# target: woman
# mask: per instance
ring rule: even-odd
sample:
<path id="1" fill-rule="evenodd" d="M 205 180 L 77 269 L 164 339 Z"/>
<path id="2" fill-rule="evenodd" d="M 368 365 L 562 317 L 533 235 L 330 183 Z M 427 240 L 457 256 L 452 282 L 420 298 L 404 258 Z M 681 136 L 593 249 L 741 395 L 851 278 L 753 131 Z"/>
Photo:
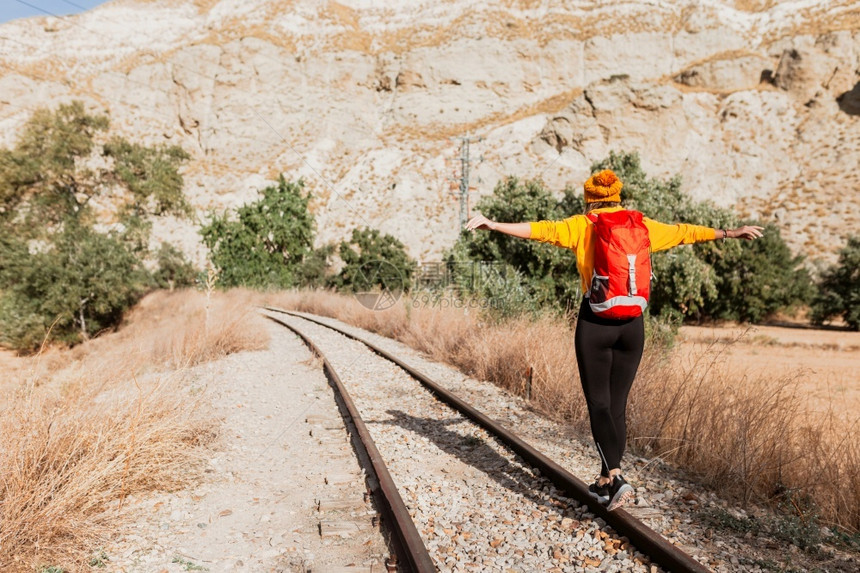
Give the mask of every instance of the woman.
<path id="1" fill-rule="evenodd" d="M 580 377 L 588 409 L 592 433 L 601 462 L 600 476 L 589 488 L 590 493 L 608 506 L 610 511 L 620 507 L 634 498 L 634 489 L 623 479 L 620 464 L 626 443 L 626 424 L 625 413 L 628 395 L 637 371 L 644 347 L 644 324 L 642 316 L 626 319 L 613 319 L 597 316 L 588 303 L 589 289 L 593 274 L 595 241 L 594 221 L 596 215 L 621 211 L 620 194 L 622 183 L 610 169 L 592 175 L 584 184 L 586 215 L 575 215 L 564 220 L 517 223 L 497 223 L 481 215 L 474 216 L 467 224 L 466 230 L 488 229 L 516 237 L 549 243 L 574 250 L 585 296 L 580 307 L 575 334 L 575 347 Z M 642 217 L 652 251 L 660 251 L 680 245 L 730 238 L 756 239 L 762 237 L 762 227 L 746 226 L 726 230 L 683 224 L 668 225 Z"/>

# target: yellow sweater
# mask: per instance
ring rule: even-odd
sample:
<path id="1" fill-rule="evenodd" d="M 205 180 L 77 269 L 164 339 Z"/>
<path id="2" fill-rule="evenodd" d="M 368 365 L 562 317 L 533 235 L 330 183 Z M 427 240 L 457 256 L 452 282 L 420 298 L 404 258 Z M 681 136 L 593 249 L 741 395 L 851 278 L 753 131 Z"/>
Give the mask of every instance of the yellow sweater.
<path id="1" fill-rule="evenodd" d="M 530 239 L 552 244 L 574 250 L 576 257 L 577 267 L 581 278 L 583 293 L 588 293 L 593 272 L 594 237 L 593 224 L 585 215 L 575 215 L 561 221 L 542 221 L 530 223 L 531 227 Z M 647 228 L 653 253 L 680 245 L 714 240 L 716 235 L 715 230 L 711 228 L 686 224 L 665 224 L 643 217 L 643 222 Z M 594 214 L 619 211 L 622 207 L 609 207 L 592 210 Z"/>

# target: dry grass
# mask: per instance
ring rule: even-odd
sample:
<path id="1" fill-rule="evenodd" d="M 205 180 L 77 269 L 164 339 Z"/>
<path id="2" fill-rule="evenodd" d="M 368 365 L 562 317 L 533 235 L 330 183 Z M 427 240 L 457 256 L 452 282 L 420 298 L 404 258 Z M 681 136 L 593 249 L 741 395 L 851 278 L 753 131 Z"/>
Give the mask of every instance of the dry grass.
<path id="1" fill-rule="evenodd" d="M 17 362 L 2 382 L 0 409 L 0 571 L 29 571 L 51 565 L 80 571 L 99 546 L 123 519 L 122 504 L 128 496 L 179 488 L 198 479 L 205 446 L 217 433 L 216 423 L 207 412 L 204 393 L 194 386 L 188 367 L 242 350 L 263 348 L 267 342 L 265 330 L 249 302 L 251 295 L 241 292 L 208 296 L 195 292 L 151 294 L 136 308 L 122 329 L 71 349 L 50 349 L 30 359 L 3 357 L 4 363 Z"/>
<path id="2" fill-rule="evenodd" d="M 814 498 L 823 522 L 855 531 L 860 527 L 860 447 L 852 437 L 857 420 L 849 428 L 834 415 L 813 415 L 799 389 L 799 379 L 753 377 L 725 368 L 719 349 L 725 346 L 716 345 L 680 368 L 662 348 L 647 348 L 628 406 L 629 444 L 633 450 L 649 457 L 658 457 L 683 469 L 703 483 L 742 502 L 793 505 L 799 513 Z M 573 345 L 573 328 L 559 318 L 517 319 L 503 324 L 483 323 L 477 314 L 459 309 L 413 309 L 402 304 L 383 312 L 368 311 L 352 298 L 321 292 L 284 294 L 269 297 L 272 305 L 329 316 L 401 341 L 472 376 L 490 381 L 523 396 L 530 367 L 532 372 L 531 403 L 552 418 L 571 423 L 587 432 L 587 415 L 579 384 Z"/>

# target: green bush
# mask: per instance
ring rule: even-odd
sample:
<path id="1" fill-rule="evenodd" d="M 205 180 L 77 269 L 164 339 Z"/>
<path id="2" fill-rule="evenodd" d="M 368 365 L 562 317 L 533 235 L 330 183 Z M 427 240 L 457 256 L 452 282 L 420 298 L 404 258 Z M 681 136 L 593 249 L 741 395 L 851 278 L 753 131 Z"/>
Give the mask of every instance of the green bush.
<path id="1" fill-rule="evenodd" d="M 812 321 L 819 325 L 837 316 L 841 316 L 852 330 L 860 330 L 860 236 L 853 236 L 848 239 L 846 246 L 840 249 L 838 263 L 823 273 L 819 284 L 819 288 L 812 305 Z"/>
<path id="2" fill-rule="evenodd" d="M 31 253 L 24 242 L 7 241 L 2 244 L 0 282 L 0 343 L 21 350 L 36 350 L 50 331 L 51 338 L 69 343 L 79 342 L 117 324 L 125 311 L 133 305 L 147 289 L 150 280 L 140 261 L 126 244 L 114 237 L 95 232 L 89 227 L 69 224 L 47 244 L 45 249 Z"/>
<path id="3" fill-rule="evenodd" d="M 803 257 L 792 255 L 779 230 L 774 225 L 766 225 L 761 238 L 754 241 L 733 241 L 724 245 L 720 240 L 711 249 L 703 250 L 703 260 L 712 266 L 717 276 L 717 297 L 708 306 L 708 315 L 715 317 L 756 323 L 779 311 L 790 310 L 794 307 L 808 303 L 813 293 L 813 284 L 808 271 L 803 265 Z"/>
<path id="4" fill-rule="evenodd" d="M 350 239 L 340 242 L 338 253 L 344 265 L 339 273 L 329 281 L 332 287 L 350 292 L 369 292 L 378 287 L 398 292 L 409 291 L 416 269 L 416 264 L 408 255 L 402 242 L 390 235 L 382 233 L 375 229 L 366 228 L 353 230 Z"/>
<path id="5" fill-rule="evenodd" d="M 506 261 L 471 259 L 468 252 L 469 242 L 462 238 L 445 255 L 445 270 L 453 284 L 429 285 L 421 296 L 421 300 L 433 303 L 441 303 L 443 297 L 455 297 L 462 305 L 468 302 L 487 311 L 487 317 L 499 320 L 526 313 L 537 314 L 543 309 L 530 285 L 530 277 Z M 439 286 L 445 286 L 446 292 Z"/>
<path id="6" fill-rule="evenodd" d="M 211 216 L 210 221 L 201 230 L 203 241 L 210 250 L 210 260 L 218 273 L 220 285 L 226 287 L 242 286 L 253 288 L 332 287 L 351 292 L 367 291 L 385 281 L 390 289 L 409 290 L 415 270 L 415 262 L 408 257 L 404 245 L 395 238 L 374 229 L 354 229 L 350 239 L 339 244 L 336 250 L 344 263 L 338 275 L 328 276 L 336 246 L 330 244 L 314 249 L 315 221 L 308 208 L 311 195 L 304 193 L 304 182 L 288 182 L 281 176 L 278 184 L 263 189 L 259 201 L 238 208 L 234 218 L 228 213 Z"/>
<path id="7" fill-rule="evenodd" d="M 176 166 L 190 157 L 182 148 L 175 146 L 163 146 L 149 147 L 114 137 L 104 147 L 104 155 L 114 159 L 114 176 L 117 181 L 121 181 L 130 193 L 131 197 L 125 208 L 135 215 L 140 216 L 149 213 L 157 215 L 169 215 L 190 216 L 192 211 L 183 194 L 175 192 L 184 184 Z"/>
<path id="8" fill-rule="evenodd" d="M 184 215 L 190 212 L 182 191 L 182 179 L 178 168 L 188 156 L 180 147 L 146 147 L 115 137 L 102 144 L 110 126 L 107 116 L 88 114 L 80 102 L 60 106 L 56 111 L 37 110 L 25 125 L 13 149 L 0 149 L 0 329 L 0 343 L 19 350 L 33 350 L 48 338 L 74 343 L 118 324 L 125 310 L 138 300 L 154 280 L 143 268 L 149 236 L 149 217 L 168 213 Z M 96 198 L 118 207 L 115 224 L 110 232 L 96 232 L 96 215 L 91 205 Z"/>
<path id="9" fill-rule="evenodd" d="M 218 273 L 220 285 L 227 288 L 241 286 L 253 288 L 288 288 L 299 285 L 302 264 L 313 253 L 314 219 L 307 207 L 311 197 L 303 192 L 304 182 L 288 182 L 281 176 L 277 184 L 261 190 L 261 199 L 237 209 L 235 221 L 231 219 L 228 213 L 212 215 L 209 223 L 200 229 L 204 244 L 210 249 L 211 261 Z"/>
<path id="10" fill-rule="evenodd" d="M 96 154 L 96 139 L 100 133 L 107 131 L 109 124 L 108 116 L 87 114 L 81 101 L 59 106 L 56 111 L 41 109 L 35 111 L 24 127 L 15 147 L 0 151 L 0 201 L 5 227 L 16 222 L 18 231 L 34 234 L 60 224 L 67 217 L 86 213 L 86 207 L 92 198 L 102 193 L 106 187 L 99 184 L 105 180 L 98 172 L 85 166 L 85 160 Z"/>
<path id="11" fill-rule="evenodd" d="M 171 290 L 194 286 L 200 271 L 194 267 L 181 250 L 168 243 L 162 243 L 159 249 L 155 254 L 155 259 L 157 266 L 152 275 L 153 282 L 158 288 Z"/>
<path id="12" fill-rule="evenodd" d="M 679 247 L 670 252 L 652 254 L 652 270 L 654 277 L 649 305 L 649 312 L 654 315 L 676 319 L 687 317 L 700 317 L 708 314 L 708 309 L 718 298 L 717 277 L 712 266 L 702 259 L 693 248 Z"/>
<path id="13" fill-rule="evenodd" d="M 335 249 L 335 244 L 327 244 L 313 250 L 306 256 L 302 264 L 297 271 L 298 284 L 304 288 L 314 289 L 321 288 L 328 286 L 330 282 L 330 270 L 332 265 L 330 260 L 334 253 Z"/>

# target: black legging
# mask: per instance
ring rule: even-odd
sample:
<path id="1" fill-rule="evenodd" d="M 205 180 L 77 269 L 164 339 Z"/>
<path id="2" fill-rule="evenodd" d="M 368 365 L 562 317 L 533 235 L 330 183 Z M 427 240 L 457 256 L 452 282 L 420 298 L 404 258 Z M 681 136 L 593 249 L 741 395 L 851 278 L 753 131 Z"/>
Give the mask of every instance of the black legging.
<path id="1" fill-rule="evenodd" d="M 581 381 L 588 408 L 592 433 L 601 459 L 601 475 L 609 477 L 609 469 L 619 468 L 626 443 L 626 424 L 625 413 L 628 395 L 635 377 L 642 356 L 644 345 L 644 323 L 642 317 L 622 321 L 603 319 L 594 315 L 585 298 L 579 312 L 575 335 L 575 348 Z"/>

